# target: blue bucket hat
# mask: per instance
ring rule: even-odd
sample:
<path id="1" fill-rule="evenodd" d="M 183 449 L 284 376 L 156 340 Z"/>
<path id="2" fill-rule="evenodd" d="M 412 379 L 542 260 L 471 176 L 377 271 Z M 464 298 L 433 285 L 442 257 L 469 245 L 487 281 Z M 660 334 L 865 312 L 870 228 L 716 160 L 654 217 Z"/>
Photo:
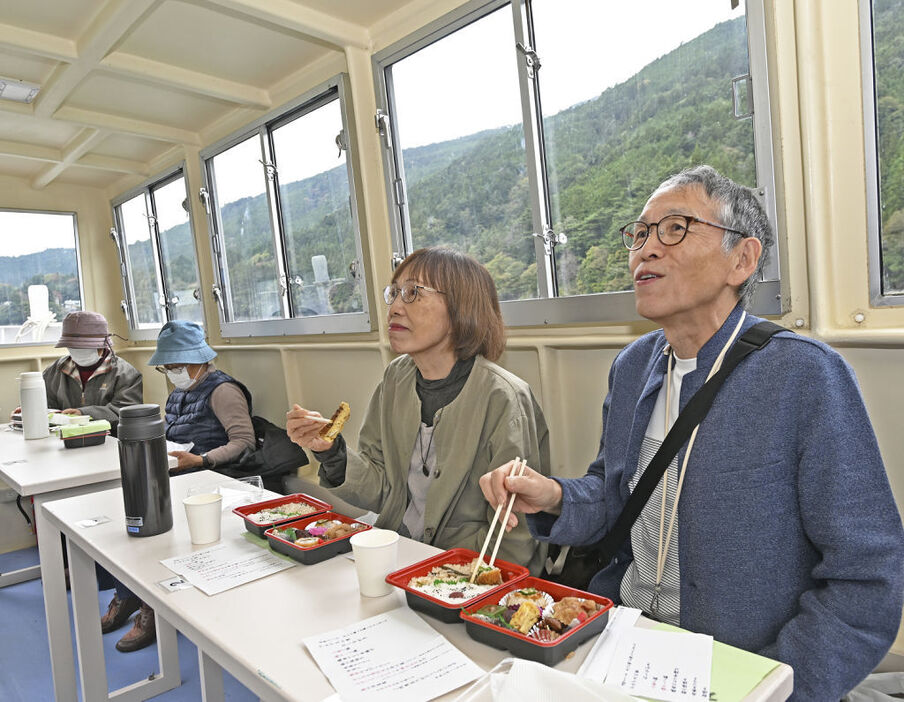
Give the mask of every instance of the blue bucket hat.
<path id="1" fill-rule="evenodd" d="M 182 320 L 177 320 L 166 323 L 158 334 L 156 350 L 149 360 L 148 365 L 155 366 L 173 364 L 196 364 L 205 363 L 216 357 L 217 353 L 206 343 L 203 329 L 198 323 Z"/>

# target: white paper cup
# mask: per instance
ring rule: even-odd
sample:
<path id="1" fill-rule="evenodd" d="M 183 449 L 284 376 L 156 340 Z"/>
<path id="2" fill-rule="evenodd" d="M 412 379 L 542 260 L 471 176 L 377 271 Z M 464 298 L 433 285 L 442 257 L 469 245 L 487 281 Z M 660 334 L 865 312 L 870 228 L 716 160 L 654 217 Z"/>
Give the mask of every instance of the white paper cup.
<path id="1" fill-rule="evenodd" d="M 215 542 L 220 539 L 221 523 L 221 511 L 222 495 L 213 493 L 202 493 L 189 496 L 183 499 L 192 543 L 197 545 Z"/>
<path id="2" fill-rule="evenodd" d="M 367 597 L 379 597 L 393 592 L 393 586 L 385 582 L 385 577 L 396 569 L 399 535 L 395 531 L 380 529 L 371 529 L 353 535 L 350 540 L 354 556 L 359 585 L 360 595 Z"/>

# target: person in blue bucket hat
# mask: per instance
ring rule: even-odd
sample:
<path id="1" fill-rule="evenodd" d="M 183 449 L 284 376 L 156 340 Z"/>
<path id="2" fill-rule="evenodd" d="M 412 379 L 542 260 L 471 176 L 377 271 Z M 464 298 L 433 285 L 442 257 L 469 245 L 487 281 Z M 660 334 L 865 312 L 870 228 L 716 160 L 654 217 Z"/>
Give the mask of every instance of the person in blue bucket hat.
<path id="1" fill-rule="evenodd" d="M 255 450 L 255 437 L 251 417 L 252 396 L 244 385 L 214 366 L 213 359 L 218 355 L 206 342 L 203 329 L 195 322 L 176 320 L 164 325 L 158 336 L 156 349 L 148 363 L 164 374 L 174 387 L 167 400 L 165 411 L 167 439 L 172 442 L 193 445 L 190 451 L 174 451 L 170 454 L 178 459 L 178 466 L 172 472 L 186 472 L 203 468 L 212 469 L 237 460 L 245 450 Z"/>
<path id="2" fill-rule="evenodd" d="M 166 439 L 181 444 L 193 444 L 192 449 L 169 452 L 179 460 L 172 473 L 182 473 L 205 469 L 218 470 L 240 458 L 244 453 L 255 449 L 255 435 L 251 418 L 252 395 L 243 384 L 214 366 L 213 359 L 218 355 L 205 341 L 204 330 L 195 322 L 176 320 L 164 325 L 158 336 L 156 350 L 147 363 L 166 375 L 173 388 L 165 405 Z M 133 611 L 139 610 L 132 627 L 116 644 L 118 651 L 127 652 L 147 647 L 156 640 L 154 611 L 120 583 L 116 583 L 117 593 L 101 621 L 102 631 L 106 633 L 122 626 Z"/>

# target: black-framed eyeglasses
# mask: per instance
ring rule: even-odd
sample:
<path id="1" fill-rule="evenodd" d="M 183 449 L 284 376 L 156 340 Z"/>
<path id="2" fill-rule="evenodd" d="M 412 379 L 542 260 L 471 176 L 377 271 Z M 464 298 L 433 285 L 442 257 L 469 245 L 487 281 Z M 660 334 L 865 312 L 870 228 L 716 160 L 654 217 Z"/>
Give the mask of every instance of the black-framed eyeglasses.
<path id="1" fill-rule="evenodd" d="M 630 250 L 635 251 L 643 247 L 649 236 L 650 229 L 655 228 L 659 241 L 666 246 L 673 246 L 681 243 L 687 235 L 691 223 L 703 223 L 746 237 L 746 233 L 690 215 L 673 214 L 662 218 L 659 222 L 648 224 L 641 221 L 631 222 L 619 229 L 622 235 L 624 245 Z"/>
<path id="2" fill-rule="evenodd" d="M 394 283 L 385 287 L 383 291 L 383 297 L 386 304 L 391 305 L 400 294 L 403 302 L 407 304 L 414 302 L 418 295 L 420 290 L 441 294 L 445 294 L 444 292 L 428 286 L 411 283 L 405 283 L 400 286 Z"/>

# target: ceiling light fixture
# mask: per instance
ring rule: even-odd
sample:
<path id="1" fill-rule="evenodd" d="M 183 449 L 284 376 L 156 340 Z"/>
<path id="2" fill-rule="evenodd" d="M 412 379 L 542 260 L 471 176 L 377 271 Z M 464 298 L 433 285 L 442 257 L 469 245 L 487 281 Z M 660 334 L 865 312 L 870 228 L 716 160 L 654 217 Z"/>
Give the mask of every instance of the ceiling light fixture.
<path id="1" fill-rule="evenodd" d="M 29 104 L 32 102 L 42 87 L 36 84 L 16 79 L 0 77 L 0 99 L 4 99 Z"/>

